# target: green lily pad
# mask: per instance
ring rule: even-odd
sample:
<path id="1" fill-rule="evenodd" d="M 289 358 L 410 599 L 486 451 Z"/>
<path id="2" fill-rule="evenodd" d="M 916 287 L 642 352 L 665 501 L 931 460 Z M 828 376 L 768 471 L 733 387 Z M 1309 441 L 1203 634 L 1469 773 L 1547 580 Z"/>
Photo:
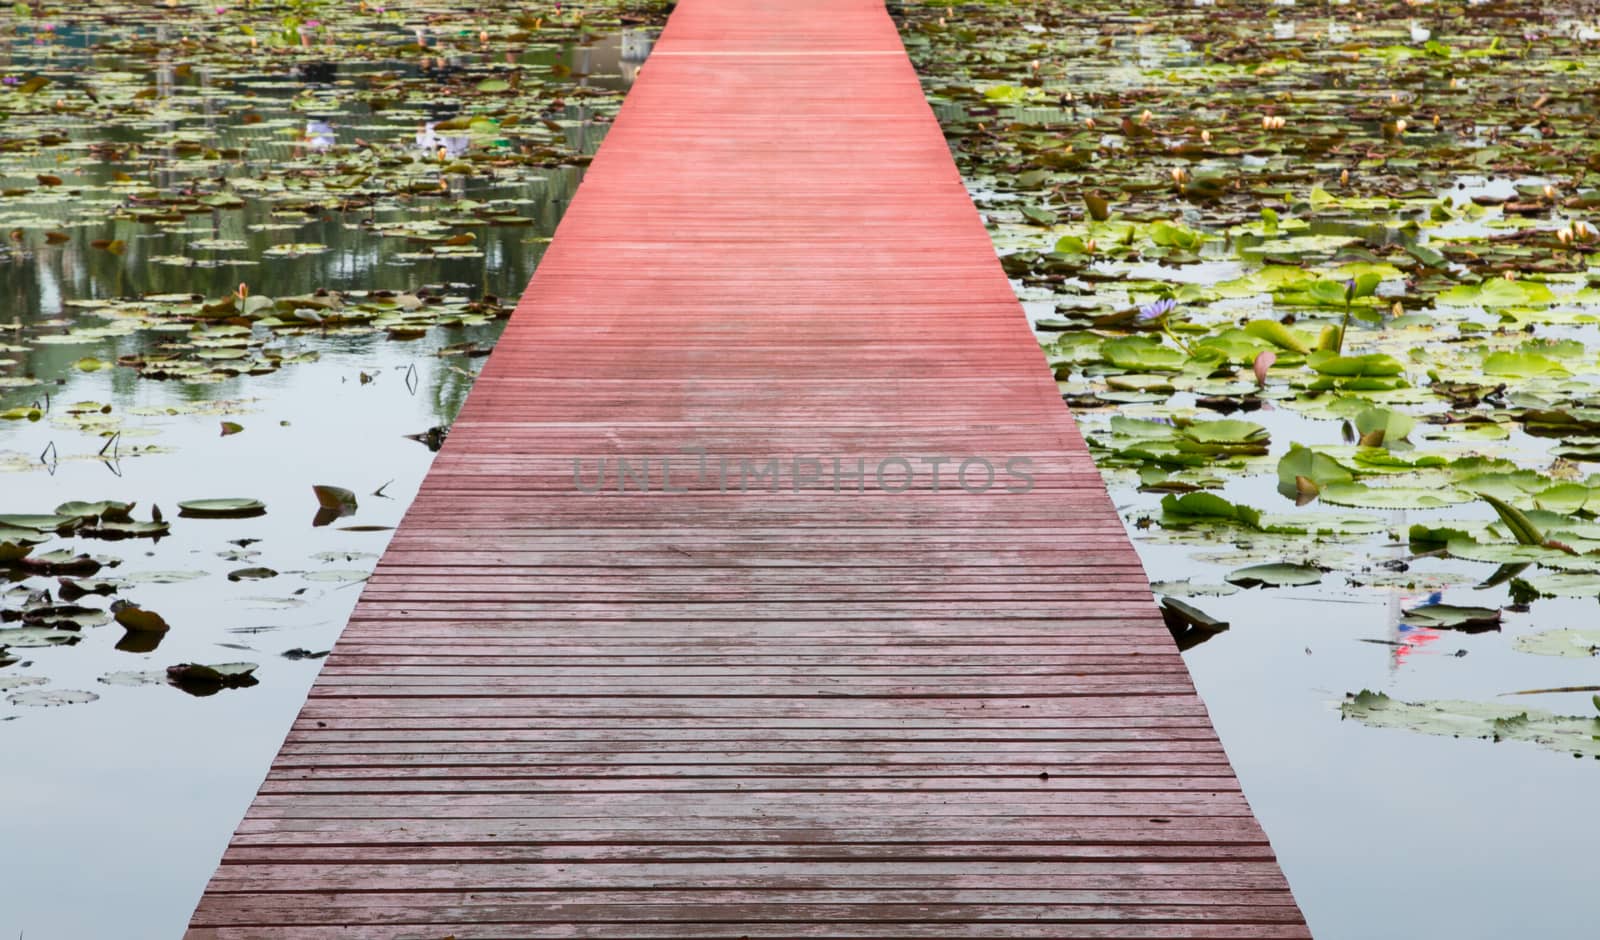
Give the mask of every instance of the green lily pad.
<path id="1" fill-rule="evenodd" d="M 1320 374 L 1344 378 L 1399 376 L 1405 368 L 1402 363 L 1390 356 L 1378 353 L 1356 356 L 1345 356 L 1326 351 L 1320 350 L 1309 354 L 1306 359 L 1307 365 Z"/>
<path id="2" fill-rule="evenodd" d="M 1280 487 L 1292 493 L 1296 490 L 1298 479 L 1309 480 L 1319 488 L 1335 483 L 1348 483 L 1354 480 L 1352 472 L 1334 458 L 1296 443 L 1290 445 L 1290 450 L 1280 459 L 1277 469 Z"/>
<path id="3" fill-rule="evenodd" d="M 1501 623 L 1501 611 L 1497 608 L 1433 604 L 1402 611 L 1402 622 L 1414 626 L 1438 629 L 1451 629 L 1466 632 L 1479 632 L 1487 630 L 1499 630 Z"/>
<path id="4" fill-rule="evenodd" d="M 84 519 L 97 519 L 107 516 L 113 519 L 125 519 L 134 507 L 133 503 L 104 500 L 91 502 L 73 501 L 64 503 L 56 507 L 55 512 L 58 517 L 64 517 Z"/>
<path id="5" fill-rule="evenodd" d="M 1320 495 L 1322 502 L 1359 508 L 1382 509 L 1430 509 L 1470 502 L 1473 496 L 1447 487 L 1436 488 L 1410 487 L 1376 487 L 1357 482 L 1333 483 L 1322 487 Z"/>
<path id="6" fill-rule="evenodd" d="M 1183 494 L 1167 494 L 1162 500 L 1163 525 L 1180 527 L 1204 522 L 1232 522 L 1254 528 L 1259 526 L 1260 512 L 1252 507 L 1232 503 L 1220 496 L 1202 491 Z"/>
<path id="7" fill-rule="evenodd" d="M 10 514 L 0 516 L 0 526 L 11 528 L 33 530 L 42 533 L 57 532 L 75 527 L 83 521 L 83 517 L 74 515 L 42 514 Z"/>
<path id="8" fill-rule="evenodd" d="M 1189 357 L 1182 351 L 1162 344 L 1157 340 L 1134 337 L 1126 337 L 1104 342 L 1100 347 L 1102 355 L 1106 361 L 1122 369 L 1140 372 L 1159 372 L 1180 370 Z"/>
<path id="9" fill-rule="evenodd" d="M 1529 306 L 1553 303 L 1556 297 L 1549 287 L 1539 283 L 1523 280 L 1507 280 L 1503 278 L 1491 278 L 1475 285 L 1459 285 L 1435 296 L 1435 303 L 1442 306 L 1479 306 L 1488 308 L 1512 306 Z"/>

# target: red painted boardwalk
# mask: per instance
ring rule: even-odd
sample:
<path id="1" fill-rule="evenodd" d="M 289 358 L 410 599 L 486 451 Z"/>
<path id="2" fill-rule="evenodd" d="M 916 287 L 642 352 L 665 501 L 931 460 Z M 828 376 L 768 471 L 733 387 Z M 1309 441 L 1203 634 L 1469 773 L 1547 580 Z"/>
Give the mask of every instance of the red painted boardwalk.
<path id="1" fill-rule="evenodd" d="M 192 938 L 1308 937 L 1302 919 L 1152 602 L 1143 573 L 1030 333 L 884 9 L 872 0 L 683 0 L 314 690 L 193 918 Z M 652 491 L 584 493 L 574 484 L 593 485 L 599 457 L 651 455 Z M 962 490 L 955 473 L 964 457 L 988 458 L 999 477 L 986 493 Z M 781 462 L 776 492 L 739 477 L 740 459 Z M 1008 474 L 1010 457 L 1031 459 L 1032 490 Z M 661 456 L 673 460 L 673 492 L 662 492 Z M 946 456 L 937 493 L 926 459 Z M 706 476 L 681 448 L 708 450 Z"/>

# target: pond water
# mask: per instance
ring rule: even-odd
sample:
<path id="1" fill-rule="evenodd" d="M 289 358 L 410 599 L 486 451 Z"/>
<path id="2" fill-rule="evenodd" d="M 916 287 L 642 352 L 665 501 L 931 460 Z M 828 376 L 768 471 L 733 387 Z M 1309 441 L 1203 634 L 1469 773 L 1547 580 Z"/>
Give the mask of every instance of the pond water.
<path id="1" fill-rule="evenodd" d="M 50 93 L 81 100 L 86 75 L 155 89 L 160 106 L 96 124 L 95 110 L 12 120 L 12 140 L 48 123 L 70 142 L 0 151 L 0 218 L 18 232 L 0 258 L 0 412 L 38 410 L 0 423 L 0 514 L 49 514 L 67 500 L 132 502 L 138 523 L 160 507 L 167 534 L 112 540 L 35 532 L 34 552 L 88 553 L 103 567 L 91 574 L 13 567 L 0 571 L 0 663 L 0 876 L 0 936 L 164 938 L 178 935 L 392 531 L 418 488 L 438 444 L 555 228 L 654 34 L 642 30 L 487 43 L 418 56 L 368 52 L 344 61 L 317 51 L 255 64 L 192 54 L 159 27 L 124 24 L 105 31 L 67 25 L 0 36 L 0 75 L 55 75 Z M 438 85 L 485 82 L 514 70 L 523 74 L 526 126 L 448 126 L 463 108 L 431 99 Z M 254 663 L 253 686 L 169 685 L 169 665 Z M 180 502 L 211 498 L 258 499 L 266 514 L 222 519 L 180 514 Z M 106 620 L 118 600 L 162 616 L 168 633 L 134 633 Z M 355 495 L 355 512 L 320 520 L 313 485 L 340 486 Z M 419 101 L 376 109 L 358 94 L 376 75 Z M 78 624 L 61 621 L 67 581 L 95 591 L 73 600 Z M 358 30 L 372 44 L 406 33 L 377 21 Z M 154 66 L 130 50 L 144 42 L 162 53 Z M 202 305 L 225 303 L 245 283 L 231 310 L 202 315 Z M 260 297 L 300 299 L 254 310 L 242 305 Z M 41 173 L 63 178 L 60 187 L 34 182 Z M 206 193 L 238 197 L 209 208 Z"/>

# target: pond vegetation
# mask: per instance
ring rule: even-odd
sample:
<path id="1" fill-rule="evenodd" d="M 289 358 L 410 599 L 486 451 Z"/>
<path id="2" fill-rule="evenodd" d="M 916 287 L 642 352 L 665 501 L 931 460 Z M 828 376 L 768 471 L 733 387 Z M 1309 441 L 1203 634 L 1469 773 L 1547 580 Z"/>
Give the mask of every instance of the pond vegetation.
<path id="1" fill-rule="evenodd" d="M 1402 614 L 1407 628 L 1475 632 L 1534 622 L 1541 598 L 1600 598 L 1600 268 L 1590 268 L 1600 234 L 1589 218 L 1600 206 L 1592 69 L 1600 32 L 1547 6 L 1534 17 L 1520 4 L 1219 4 L 1189 3 L 904 6 L 907 42 L 1063 391 L 1140 541 L 1194 546 L 1190 559 L 1236 567 L 1217 584 L 1195 582 L 1188 566 L 1151 569 L 1169 616 L 1186 630 L 1197 624 L 1199 598 L 1244 588 L 1293 589 L 1334 582 L 1368 591 L 1442 592 Z M 1343 714 L 1357 720 L 1439 733 L 1438 721 L 1375 720 L 1371 700 L 1353 692 Z M 1520 735 L 1575 754 L 1600 757 L 1600 739 Z M 1587 697 L 1564 700 L 1597 735 L 1600 724 Z"/>

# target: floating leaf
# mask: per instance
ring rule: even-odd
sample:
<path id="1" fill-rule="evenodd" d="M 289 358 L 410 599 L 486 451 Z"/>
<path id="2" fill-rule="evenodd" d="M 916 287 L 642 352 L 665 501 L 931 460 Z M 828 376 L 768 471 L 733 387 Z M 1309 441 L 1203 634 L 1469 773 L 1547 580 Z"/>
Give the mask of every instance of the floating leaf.
<path id="1" fill-rule="evenodd" d="M 1244 326 L 1244 331 L 1250 335 L 1267 341 L 1282 349 L 1303 355 L 1311 352 L 1308 342 L 1304 337 L 1284 324 L 1271 320 L 1252 320 Z"/>
<path id="2" fill-rule="evenodd" d="M 1361 377 L 1384 377 L 1401 375 L 1404 370 L 1403 364 L 1389 355 L 1377 353 L 1359 356 L 1345 356 L 1319 349 L 1307 356 L 1306 362 L 1314 371 L 1325 375 L 1350 378 Z"/>
<path id="3" fill-rule="evenodd" d="M 207 695 L 224 688 L 241 688 L 258 684 L 253 674 L 258 667 L 256 663 L 239 662 L 216 664 L 184 663 L 168 667 L 166 673 L 168 681 L 192 694 Z"/>
<path id="4" fill-rule="evenodd" d="M 19 628 L 0 628 L 0 647 L 26 648 L 71 645 L 78 643 L 83 638 L 79 632 L 61 630 L 44 627 L 23 627 Z"/>
<path id="5" fill-rule="evenodd" d="M 1414 626 L 1438 629 L 1451 629 L 1470 633 L 1499 629 L 1501 624 L 1501 611 L 1496 608 L 1491 608 L 1442 604 L 1431 604 L 1402 611 L 1402 622 Z"/>
<path id="6" fill-rule="evenodd" d="M 1480 306 L 1490 308 L 1510 306 L 1524 306 L 1548 304 L 1554 302 L 1555 296 L 1548 286 L 1535 282 L 1520 280 L 1506 280 L 1498 277 L 1487 279 L 1476 285 L 1459 285 L 1435 296 L 1435 303 L 1444 306 Z"/>
<path id="7" fill-rule="evenodd" d="M 1332 483 L 1322 487 L 1320 498 L 1325 503 L 1362 508 L 1387 509 L 1419 509 L 1438 508 L 1470 501 L 1471 496 L 1448 487 L 1431 488 L 1415 487 L 1375 487 L 1360 483 Z"/>
<path id="8" fill-rule="evenodd" d="M 1164 597 L 1161 602 L 1161 607 L 1170 627 L 1175 620 L 1179 625 L 1212 632 L 1220 632 L 1229 629 L 1229 623 L 1210 616 L 1192 605 L 1172 597 Z"/>
<path id="9" fill-rule="evenodd" d="M 1488 493 L 1479 493 L 1480 497 L 1491 505 L 1519 544 L 1526 545 L 1543 545 L 1546 539 L 1543 533 L 1521 510 Z"/>
<path id="10" fill-rule="evenodd" d="M 130 632 L 153 633 L 166 633 L 170 628 L 166 621 L 156 612 L 143 609 L 133 605 L 123 605 L 115 610 L 115 621 Z"/>
<path id="11" fill-rule="evenodd" d="M 1585 659 L 1600 655 L 1600 630 L 1556 629 L 1517 637 L 1513 642 L 1513 648 L 1520 652 L 1548 656 Z"/>
<path id="12" fill-rule="evenodd" d="M 1372 407 L 1363 410 L 1354 417 L 1354 424 L 1365 445 L 1369 437 L 1375 436 L 1376 443 L 1370 446 L 1391 446 L 1407 438 L 1416 425 L 1415 419 L 1404 413 L 1380 407 Z"/>
<path id="13" fill-rule="evenodd" d="M 1320 583 L 1324 569 L 1302 564 L 1261 564 L 1238 569 L 1228 574 L 1224 580 L 1244 588 L 1259 587 L 1283 587 L 1306 586 Z"/>
<path id="14" fill-rule="evenodd" d="M 1307 480 L 1318 488 L 1335 483 L 1347 483 L 1353 481 L 1353 473 L 1334 458 L 1298 444 L 1291 444 L 1290 449 L 1278 462 L 1277 472 L 1281 490 L 1293 493 L 1300 491 L 1299 480 Z"/>
<path id="15" fill-rule="evenodd" d="M 338 511 L 342 515 L 348 515 L 354 513 L 357 508 L 357 499 L 355 494 L 349 490 L 341 487 L 326 485 L 314 485 L 313 490 L 321 508 Z"/>
<path id="16" fill-rule="evenodd" d="M 110 672 L 98 678 L 98 682 L 106 685 L 126 687 L 134 687 L 163 684 L 167 678 L 164 672 L 152 671 L 127 670 Z"/>
<path id="17" fill-rule="evenodd" d="M 247 498 L 216 498 L 184 501 L 179 503 L 180 515 L 188 517 L 205 518 L 240 518 L 258 516 L 266 512 L 266 505 L 259 500 Z"/>
<path id="18" fill-rule="evenodd" d="M 1178 371 L 1189 358 L 1181 351 L 1161 344 L 1159 340 L 1136 337 L 1126 337 L 1105 342 L 1101 346 L 1101 353 L 1107 361 L 1120 368 L 1139 371 Z"/>
<path id="19" fill-rule="evenodd" d="M 7 701 L 13 705 L 31 707 L 50 707 L 93 702 L 99 699 L 98 694 L 89 691 L 75 690 L 28 689 L 7 695 Z"/>
<path id="20" fill-rule="evenodd" d="M 29 529 L 42 533 L 65 532 L 82 523 L 84 516 L 56 514 L 49 515 L 37 514 L 13 514 L 9 515 L 0 515 L 0 525 L 10 528 Z"/>
<path id="21" fill-rule="evenodd" d="M 109 500 L 91 501 L 70 501 L 58 505 L 55 510 L 55 516 L 82 520 L 106 518 L 114 520 L 127 520 L 135 504 L 130 502 L 121 502 Z"/>
<path id="22" fill-rule="evenodd" d="M 1194 492 L 1181 495 L 1169 494 L 1162 498 L 1163 525 L 1180 526 L 1210 521 L 1238 523 L 1253 528 L 1260 527 L 1260 512 L 1252 507 L 1232 503 L 1222 497 L 1206 492 Z"/>
<path id="23" fill-rule="evenodd" d="M 1438 701 L 1411 703 L 1390 699 L 1385 693 L 1365 691 L 1347 696 L 1341 708 L 1342 716 L 1378 728 L 1400 728 L 1434 735 L 1486 739 L 1495 741 L 1510 740 L 1535 743 L 1550 749 L 1590 757 L 1600 757 L 1600 718 L 1558 716 L 1546 711 L 1507 705 L 1457 701 Z"/>

